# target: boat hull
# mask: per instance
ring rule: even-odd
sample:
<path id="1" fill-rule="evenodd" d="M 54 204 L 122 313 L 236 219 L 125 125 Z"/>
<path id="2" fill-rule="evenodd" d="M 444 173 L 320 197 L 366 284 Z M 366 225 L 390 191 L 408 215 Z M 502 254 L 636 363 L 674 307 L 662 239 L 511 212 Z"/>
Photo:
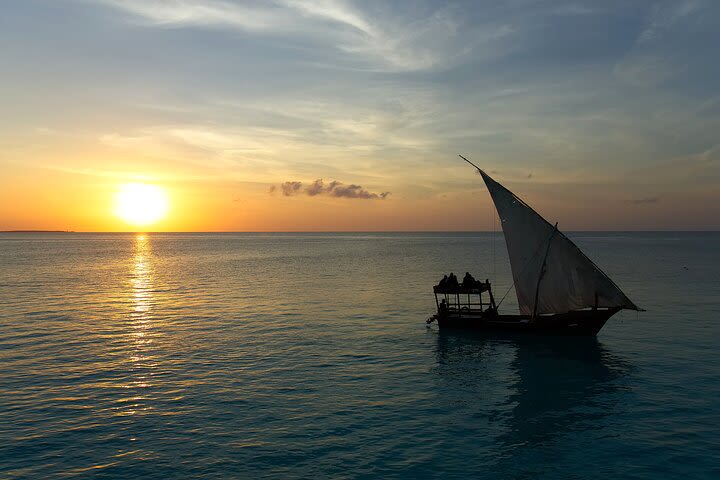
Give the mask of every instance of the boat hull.
<path id="1" fill-rule="evenodd" d="M 619 307 L 610 309 L 583 310 L 551 315 L 540 315 L 533 322 L 529 315 L 496 315 L 485 313 L 467 313 L 449 312 L 441 313 L 436 316 L 439 328 L 444 329 L 464 329 L 512 332 L 545 335 L 595 336 L 605 324 L 609 318 L 619 311 Z"/>

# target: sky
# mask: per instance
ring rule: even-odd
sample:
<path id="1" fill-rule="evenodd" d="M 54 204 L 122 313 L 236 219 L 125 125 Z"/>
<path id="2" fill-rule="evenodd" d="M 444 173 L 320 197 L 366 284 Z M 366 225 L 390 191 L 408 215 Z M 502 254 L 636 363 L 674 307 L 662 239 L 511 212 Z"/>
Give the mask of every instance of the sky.
<path id="1" fill-rule="evenodd" d="M 480 176 L 456 154 L 467 156 L 563 230 L 720 230 L 720 2 L 713 0 L 633 1 L 554 1 L 528 0 L 441 2 L 436 1 L 12 0 L 0 4 L 0 230 L 33 229 L 88 231 L 129 231 L 137 229 L 112 213 L 117 193 L 126 183 L 147 183 L 164 189 L 170 202 L 166 217 L 145 228 L 160 231 L 280 231 L 489 230 L 495 228 L 494 209 Z"/>

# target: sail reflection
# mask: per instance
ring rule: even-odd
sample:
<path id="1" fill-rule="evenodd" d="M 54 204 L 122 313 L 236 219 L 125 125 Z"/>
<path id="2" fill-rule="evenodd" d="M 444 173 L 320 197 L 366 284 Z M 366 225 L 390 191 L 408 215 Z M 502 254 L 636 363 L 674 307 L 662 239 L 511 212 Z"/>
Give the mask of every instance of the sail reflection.
<path id="1" fill-rule="evenodd" d="M 552 445 L 556 438 L 574 429 L 602 428 L 603 420 L 615 412 L 619 399 L 627 387 L 627 379 L 632 367 L 592 337 L 567 338 L 490 336 L 486 334 L 456 333 L 439 331 L 437 343 L 437 371 L 448 384 L 448 388 L 465 390 L 474 401 L 465 406 L 482 410 L 481 415 L 489 418 L 496 436 L 494 442 L 505 453 L 498 461 L 515 470 L 525 454 L 537 453 L 537 447 Z"/>

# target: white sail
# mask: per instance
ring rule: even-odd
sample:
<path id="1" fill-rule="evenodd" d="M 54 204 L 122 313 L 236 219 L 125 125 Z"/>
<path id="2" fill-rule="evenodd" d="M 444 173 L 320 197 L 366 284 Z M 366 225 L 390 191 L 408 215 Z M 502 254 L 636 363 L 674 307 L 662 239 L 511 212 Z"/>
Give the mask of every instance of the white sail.
<path id="1" fill-rule="evenodd" d="M 518 197 L 480 170 L 500 217 L 508 250 L 520 312 L 530 316 L 534 311 L 539 314 L 561 313 L 591 307 L 618 307 L 639 310 L 606 274 L 599 269 L 577 246 Z"/>

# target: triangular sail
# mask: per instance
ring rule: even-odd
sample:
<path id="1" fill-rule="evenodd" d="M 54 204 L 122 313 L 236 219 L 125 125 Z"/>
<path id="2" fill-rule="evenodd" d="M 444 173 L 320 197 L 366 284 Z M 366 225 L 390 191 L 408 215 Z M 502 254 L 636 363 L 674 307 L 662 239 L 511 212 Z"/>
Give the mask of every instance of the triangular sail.
<path id="1" fill-rule="evenodd" d="M 522 314 L 532 315 L 537 301 L 536 314 L 561 313 L 591 307 L 616 307 L 638 310 L 636 306 L 605 273 L 600 270 L 577 246 L 518 197 L 480 170 L 500 217 L 509 255 L 519 307 Z"/>

